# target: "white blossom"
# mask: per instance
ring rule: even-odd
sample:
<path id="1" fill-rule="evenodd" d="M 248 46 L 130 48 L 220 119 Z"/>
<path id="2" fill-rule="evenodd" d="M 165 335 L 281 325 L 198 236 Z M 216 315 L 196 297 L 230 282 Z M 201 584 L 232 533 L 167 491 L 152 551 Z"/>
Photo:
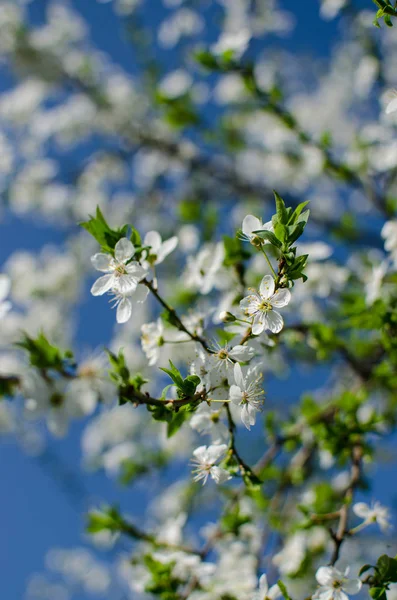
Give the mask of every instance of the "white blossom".
<path id="1" fill-rule="evenodd" d="M 226 455 L 227 448 L 227 444 L 219 444 L 221 445 L 200 446 L 193 451 L 194 458 L 191 463 L 196 466 L 193 470 L 194 476 L 194 481 L 198 482 L 198 481 L 203 480 L 203 486 L 206 482 L 210 474 L 212 478 L 218 484 L 224 483 L 231 478 L 230 474 L 224 469 L 214 464 Z"/>
<path id="2" fill-rule="evenodd" d="M 255 593 L 252 600 L 275 600 L 281 596 L 281 591 L 277 583 L 269 588 L 266 574 L 263 574 L 259 580 L 259 589 Z"/>
<path id="3" fill-rule="evenodd" d="M 143 246 L 147 246 L 151 248 L 145 252 L 145 257 L 142 265 L 146 268 L 162 263 L 167 256 L 175 249 L 178 243 L 178 237 L 174 236 L 163 242 L 160 234 L 156 231 L 149 231 L 145 236 L 143 242 Z"/>
<path id="4" fill-rule="evenodd" d="M 390 512 L 388 508 L 382 505 L 377 501 L 371 505 L 371 506 L 363 502 L 358 502 L 353 505 L 353 512 L 359 517 L 363 519 L 363 525 L 368 525 L 372 523 L 378 523 L 379 526 L 382 532 L 387 533 L 392 527 L 390 520 Z"/>
<path id="5" fill-rule="evenodd" d="M 11 286 L 11 281 L 7 274 L 0 274 L 0 319 L 4 318 L 5 315 L 10 311 L 11 307 L 11 303 L 6 299 L 9 293 Z"/>
<path id="6" fill-rule="evenodd" d="M 291 294 L 289 290 L 284 288 L 275 291 L 275 284 L 274 280 L 270 275 L 266 275 L 262 280 L 259 288 L 259 292 L 253 291 L 254 293 L 244 298 L 240 303 L 240 305 L 248 317 L 253 317 L 252 332 L 254 335 L 258 335 L 266 329 L 274 333 L 278 333 L 282 330 L 284 323 L 282 316 L 273 308 L 280 308 L 286 306 L 289 302 L 291 298 Z"/>
<path id="7" fill-rule="evenodd" d="M 131 293 L 135 291 L 139 282 L 147 275 L 147 271 L 136 261 L 129 262 L 135 253 L 135 248 L 128 238 L 122 238 L 117 243 L 115 247 L 115 254 L 114 259 L 111 255 L 103 253 L 96 253 L 91 259 L 93 265 L 97 270 L 108 274 L 99 278 L 93 285 L 90 292 L 95 296 L 102 295 L 110 290 L 124 294 Z"/>
<path id="8" fill-rule="evenodd" d="M 345 572 L 343 573 L 333 566 L 321 566 L 316 573 L 316 578 L 320 586 L 316 592 L 312 596 L 313 600 L 348 600 L 348 595 L 352 595 L 356 594 L 360 591 L 362 584 L 359 578 L 348 579 L 349 568 L 346 568 Z"/>
<path id="9" fill-rule="evenodd" d="M 274 232 L 273 226 L 271 221 L 264 223 L 258 218 L 252 215 L 247 215 L 244 219 L 242 225 L 242 233 L 240 237 L 243 241 L 248 241 L 255 246 L 269 243 L 268 240 L 263 239 L 253 232 L 263 230 Z"/>
<path id="10" fill-rule="evenodd" d="M 141 338 L 142 348 L 148 359 L 148 365 L 152 366 L 156 364 L 159 358 L 160 348 L 163 344 L 164 327 L 161 319 L 159 318 L 155 323 L 142 324 L 141 331 L 142 333 Z"/>
<path id="11" fill-rule="evenodd" d="M 234 378 L 236 383 L 230 387 L 229 397 L 231 401 L 238 406 L 241 406 L 241 419 L 243 423 L 248 430 L 255 424 L 256 418 L 256 413 L 261 410 L 263 403 L 263 391 L 260 382 L 261 378 L 257 376 L 254 370 L 249 370 L 244 378 L 241 365 L 237 362 L 234 366 Z"/>
<path id="12" fill-rule="evenodd" d="M 386 222 L 383 226 L 381 231 L 381 235 L 385 240 L 384 246 L 386 251 L 390 253 L 392 257 L 395 264 L 397 264 L 397 219 L 393 219 Z"/>
<path id="13" fill-rule="evenodd" d="M 241 28 L 237 31 L 224 32 L 215 44 L 210 48 L 215 54 L 220 55 L 228 51 L 232 52 L 234 57 L 238 58 L 243 55 L 247 48 L 251 37 L 251 33 L 248 28 Z"/>
<path id="14" fill-rule="evenodd" d="M 196 256 L 187 258 L 187 265 L 185 273 L 185 282 L 187 287 L 195 289 L 199 291 L 203 294 L 207 294 L 214 288 L 220 289 L 224 288 L 227 281 L 227 276 L 223 264 L 225 253 L 223 242 L 215 244 L 207 244 L 203 246 Z"/>
<path id="15" fill-rule="evenodd" d="M 221 346 L 217 343 L 210 358 L 214 369 L 217 369 L 222 375 L 226 375 L 228 368 L 233 365 L 236 361 L 243 362 L 247 362 L 253 357 L 255 352 L 252 347 L 245 345 L 236 345 L 232 347 L 228 345 Z"/>

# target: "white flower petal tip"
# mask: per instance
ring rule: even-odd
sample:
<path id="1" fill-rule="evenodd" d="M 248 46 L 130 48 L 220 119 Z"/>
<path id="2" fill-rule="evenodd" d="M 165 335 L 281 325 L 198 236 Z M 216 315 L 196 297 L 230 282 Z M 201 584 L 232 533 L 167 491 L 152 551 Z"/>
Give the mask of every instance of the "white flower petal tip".
<path id="1" fill-rule="evenodd" d="M 397 97 L 394 97 L 386 106 L 385 111 L 386 115 L 392 114 L 393 113 L 397 111 Z"/>

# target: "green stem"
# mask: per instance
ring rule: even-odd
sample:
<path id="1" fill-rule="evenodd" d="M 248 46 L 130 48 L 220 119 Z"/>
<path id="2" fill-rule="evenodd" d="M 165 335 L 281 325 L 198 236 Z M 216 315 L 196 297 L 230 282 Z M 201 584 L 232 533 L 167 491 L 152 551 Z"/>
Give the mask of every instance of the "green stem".
<path id="1" fill-rule="evenodd" d="M 273 274 L 275 278 L 277 278 L 277 274 L 274 269 L 266 252 L 263 246 L 261 246 L 262 252 Z"/>

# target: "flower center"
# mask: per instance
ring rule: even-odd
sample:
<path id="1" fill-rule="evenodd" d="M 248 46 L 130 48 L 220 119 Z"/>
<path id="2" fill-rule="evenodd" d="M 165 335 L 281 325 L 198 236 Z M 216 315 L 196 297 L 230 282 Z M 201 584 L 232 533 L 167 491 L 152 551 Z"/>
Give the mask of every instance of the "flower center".
<path id="1" fill-rule="evenodd" d="M 126 265 L 119 264 L 115 269 L 115 273 L 116 277 L 121 277 L 121 276 L 126 274 L 127 272 L 125 266 Z"/>
<path id="2" fill-rule="evenodd" d="M 263 241 L 260 237 L 254 234 L 251 238 L 250 241 L 250 242 L 253 246 L 258 247 L 262 245 Z"/>
<path id="3" fill-rule="evenodd" d="M 263 300 L 259 305 L 258 308 L 259 311 L 263 312 L 267 312 L 272 310 L 273 308 L 270 302 L 268 301 Z"/>
<path id="4" fill-rule="evenodd" d="M 218 358 L 221 360 L 227 360 L 229 355 L 228 354 L 227 350 L 223 349 L 221 349 L 218 353 Z"/>

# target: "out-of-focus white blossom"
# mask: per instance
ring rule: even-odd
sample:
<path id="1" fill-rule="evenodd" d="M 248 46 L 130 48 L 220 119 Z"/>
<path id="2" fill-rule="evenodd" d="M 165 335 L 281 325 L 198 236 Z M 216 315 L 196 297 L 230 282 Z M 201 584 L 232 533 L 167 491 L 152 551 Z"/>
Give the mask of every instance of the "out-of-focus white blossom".
<path id="1" fill-rule="evenodd" d="M 384 533 L 388 532 L 392 527 L 390 520 L 390 512 L 388 508 L 382 505 L 378 502 L 373 503 L 371 506 L 363 502 L 358 502 L 353 505 L 353 512 L 359 517 L 363 520 L 363 525 L 368 525 L 374 523 L 378 523 L 381 530 Z"/>
<path id="2" fill-rule="evenodd" d="M 215 44 L 211 48 L 212 52 L 218 55 L 221 55 L 227 52 L 231 52 L 235 58 L 240 58 L 244 53 L 248 47 L 251 37 L 251 33 L 248 28 L 242 28 L 233 32 L 224 32 Z"/>
<path id="3" fill-rule="evenodd" d="M 145 257 L 143 263 L 142 263 L 145 268 L 162 263 L 167 256 L 175 249 L 178 243 L 178 237 L 174 236 L 163 242 L 160 234 L 156 231 L 150 231 L 145 236 L 143 242 L 143 246 L 151 247 L 145 253 Z"/>
<path id="4" fill-rule="evenodd" d="M 8 275 L 0 274 L 0 319 L 4 318 L 7 313 L 11 310 L 11 302 L 5 299 L 9 296 L 11 285 L 11 281 Z"/>

